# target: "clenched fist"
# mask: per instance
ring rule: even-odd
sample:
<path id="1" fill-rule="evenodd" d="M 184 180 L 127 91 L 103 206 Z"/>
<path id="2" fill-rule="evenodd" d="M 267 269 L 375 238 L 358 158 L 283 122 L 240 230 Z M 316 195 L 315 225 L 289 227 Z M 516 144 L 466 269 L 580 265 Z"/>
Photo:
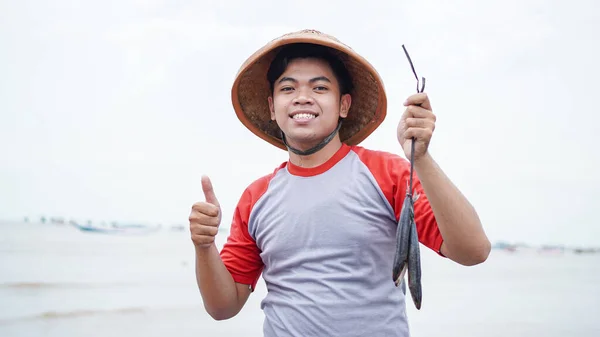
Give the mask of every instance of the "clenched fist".
<path id="1" fill-rule="evenodd" d="M 426 93 L 417 93 L 409 97 L 404 104 L 406 109 L 402 116 L 397 129 L 397 138 L 403 149 L 407 158 L 410 158 L 411 152 L 411 139 L 415 138 L 415 147 L 414 160 L 416 161 L 426 154 L 435 128 L 436 117 L 433 113 L 429 98 Z"/>
<path id="2" fill-rule="evenodd" d="M 207 176 L 202 176 L 202 187 L 206 201 L 195 203 L 192 207 L 191 213 L 189 217 L 190 225 L 191 238 L 193 242 L 197 247 L 202 248 L 210 247 L 214 242 L 217 234 L 221 219 L 221 211 L 219 203 L 216 197 L 210 180 Z"/>

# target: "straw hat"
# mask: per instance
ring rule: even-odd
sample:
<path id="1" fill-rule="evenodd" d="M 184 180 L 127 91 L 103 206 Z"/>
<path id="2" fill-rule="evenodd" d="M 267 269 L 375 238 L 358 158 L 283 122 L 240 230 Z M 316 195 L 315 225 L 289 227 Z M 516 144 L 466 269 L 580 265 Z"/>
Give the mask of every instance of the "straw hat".
<path id="1" fill-rule="evenodd" d="M 235 112 L 240 121 L 252 132 L 276 147 L 288 150 L 281 138 L 279 128 L 275 122 L 271 120 L 268 99 L 271 93 L 266 74 L 272 61 L 281 47 L 294 43 L 311 43 L 330 47 L 334 53 L 342 60 L 349 72 L 355 89 L 351 92 L 352 102 L 348 115 L 344 120 L 339 132 L 341 141 L 349 145 L 359 144 L 381 124 L 386 116 L 387 100 L 382 80 L 372 65 L 349 47 L 342 43 L 334 37 L 315 30 L 303 30 L 286 34 L 271 41 L 248 58 L 239 69 L 232 88 L 232 101 Z"/>

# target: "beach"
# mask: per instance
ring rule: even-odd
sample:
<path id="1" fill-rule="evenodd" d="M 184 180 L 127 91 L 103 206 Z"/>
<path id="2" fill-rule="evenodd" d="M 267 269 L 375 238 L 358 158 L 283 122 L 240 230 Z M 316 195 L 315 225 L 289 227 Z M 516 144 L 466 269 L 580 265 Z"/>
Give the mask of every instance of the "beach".
<path id="1" fill-rule="evenodd" d="M 215 321 L 204 311 L 194 274 L 194 252 L 187 229 L 177 230 L 164 226 L 157 231 L 133 235 L 110 234 L 82 231 L 68 224 L 32 223 L 6 221 L 0 223 L 0 336 L 147 336 L 262 336 L 263 314 L 259 305 L 267 290 L 262 279 L 240 314 L 230 320 Z M 423 289 L 423 305 L 419 312 L 409 299 L 407 306 L 412 336 L 589 336 L 600 336 L 600 322 L 594 313 L 600 301 L 600 254 L 513 252 L 494 250 L 485 264 L 472 267 L 459 266 L 422 247 Z M 218 247 L 222 246 L 228 232 L 218 234 Z"/>

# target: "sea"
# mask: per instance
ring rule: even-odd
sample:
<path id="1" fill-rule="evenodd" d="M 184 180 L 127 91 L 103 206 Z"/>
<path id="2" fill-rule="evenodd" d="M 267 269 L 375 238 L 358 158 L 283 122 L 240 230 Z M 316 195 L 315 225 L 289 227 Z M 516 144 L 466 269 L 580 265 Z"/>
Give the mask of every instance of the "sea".
<path id="1" fill-rule="evenodd" d="M 109 233 L 82 230 L 68 223 L 64 224 L 0 221 L 0 337 L 59 336 L 63 337 L 86 336 L 145 336 L 195 336 L 262 336 L 263 315 L 259 304 L 267 292 L 263 280 L 237 317 L 222 321 L 215 321 L 205 312 L 195 278 L 193 246 L 187 228 L 162 227 L 151 231 L 138 231 L 135 227 L 123 232 Z M 512 252 L 494 249 L 486 263 L 470 267 L 460 266 L 422 247 L 423 303 L 419 311 L 408 298 L 407 309 L 412 336 L 443 336 L 448 337 L 493 336 L 600 337 L 600 254 L 576 254 L 558 251 L 541 252 L 534 250 Z M 227 236 L 227 231 L 218 233 L 218 247 L 222 246 Z"/>

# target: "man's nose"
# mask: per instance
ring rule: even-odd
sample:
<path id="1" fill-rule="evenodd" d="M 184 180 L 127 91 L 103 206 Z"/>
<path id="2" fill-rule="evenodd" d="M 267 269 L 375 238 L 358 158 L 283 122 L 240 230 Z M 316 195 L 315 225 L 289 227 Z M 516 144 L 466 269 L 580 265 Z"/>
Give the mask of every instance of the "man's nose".
<path id="1" fill-rule="evenodd" d="M 298 93 L 293 102 L 295 105 L 312 104 L 314 101 L 311 95 L 304 90 L 297 90 Z"/>

